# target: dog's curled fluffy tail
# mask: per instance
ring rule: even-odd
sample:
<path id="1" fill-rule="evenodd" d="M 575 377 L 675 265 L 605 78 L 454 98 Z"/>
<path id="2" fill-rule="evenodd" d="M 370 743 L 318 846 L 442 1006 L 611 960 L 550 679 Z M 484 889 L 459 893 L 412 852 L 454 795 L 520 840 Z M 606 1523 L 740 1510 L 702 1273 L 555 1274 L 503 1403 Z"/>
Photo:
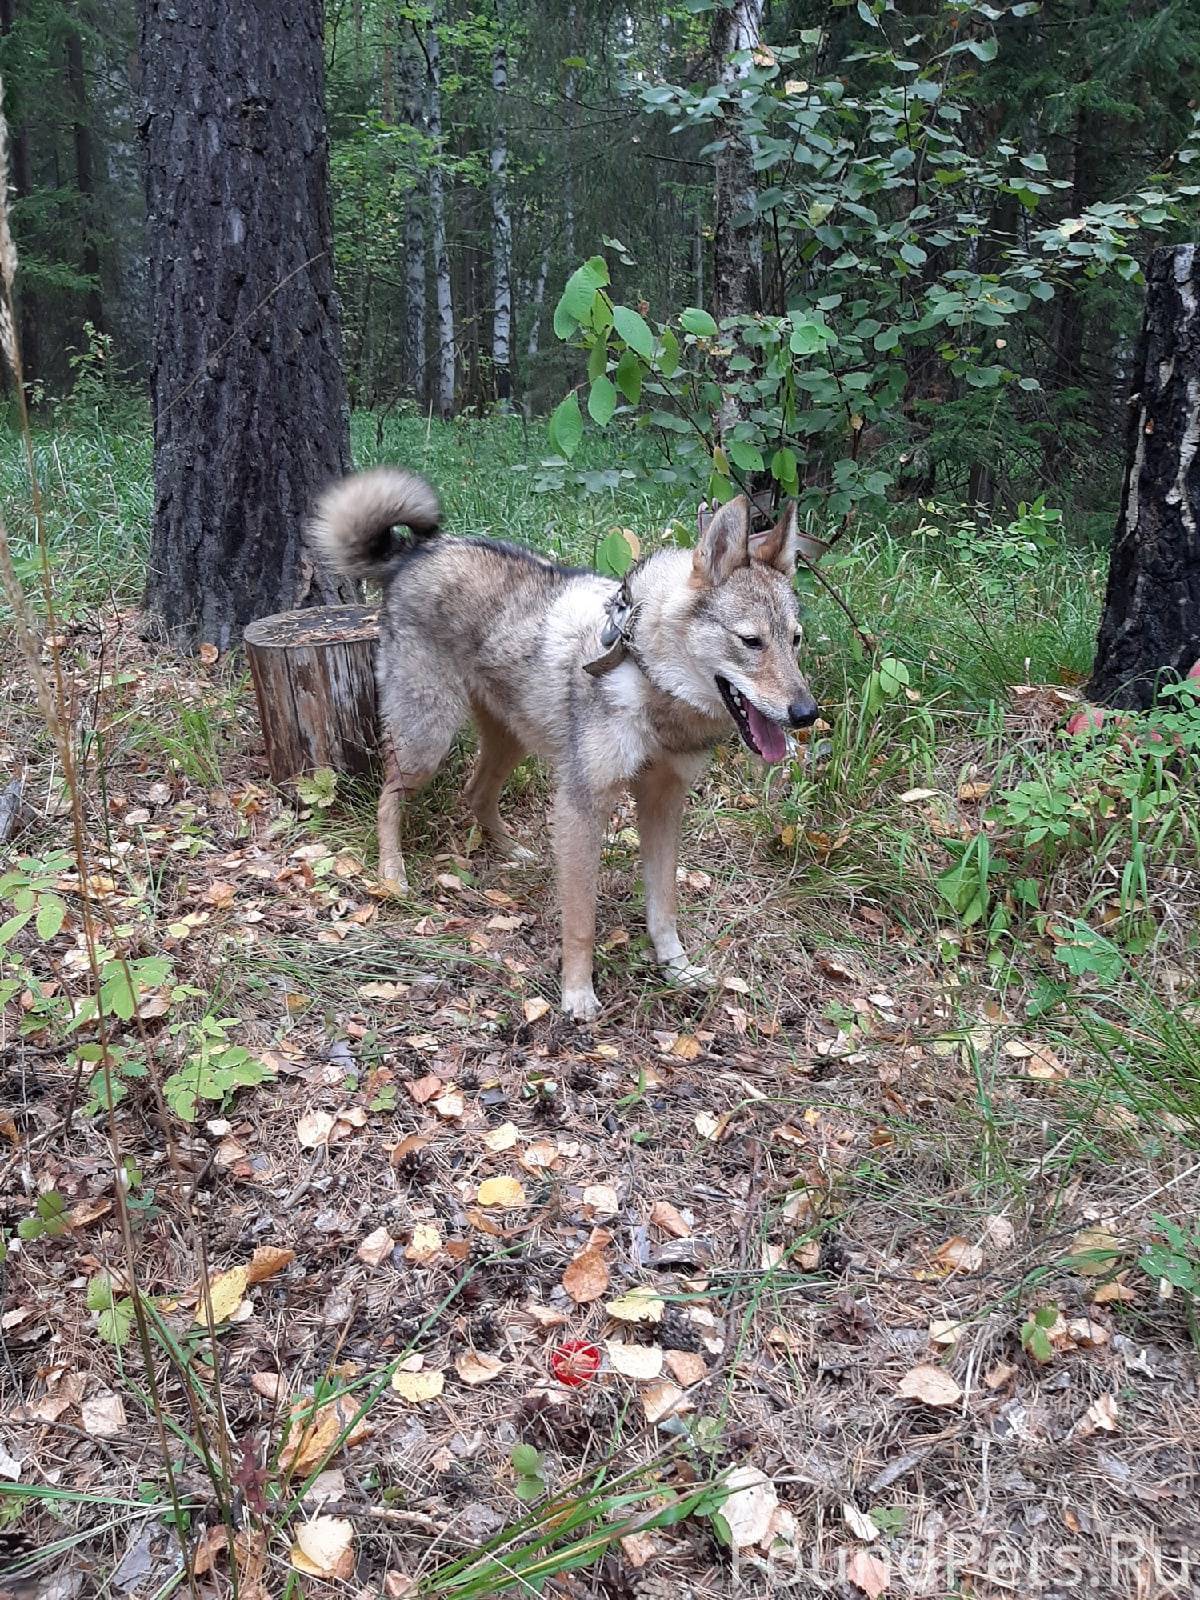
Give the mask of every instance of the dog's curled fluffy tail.
<path id="1" fill-rule="evenodd" d="M 307 538 L 315 553 L 334 571 L 356 578 L 384 578 L 399 550 L 394 529 L 407 526 L 415 540 L 429 539 L 439 531 L 441 513 L 437 496 L 431 485 L 418 475 L 397 467 L 378 467 L 343 479 L 322 492 L 307 528 Z"/>

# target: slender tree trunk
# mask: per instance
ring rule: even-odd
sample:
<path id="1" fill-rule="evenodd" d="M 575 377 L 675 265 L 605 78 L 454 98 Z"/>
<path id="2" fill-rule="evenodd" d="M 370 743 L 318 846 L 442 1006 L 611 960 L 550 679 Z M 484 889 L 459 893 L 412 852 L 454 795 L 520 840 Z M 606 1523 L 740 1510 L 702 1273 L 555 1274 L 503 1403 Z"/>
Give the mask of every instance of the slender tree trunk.
<path id="1" fill-rule="evenodd" d="M 26 385 L 36 380 L 41 372 L 39 338 L 40 310 L 36 296 L 22 287 L 18 276 L 18 330 L 23 377 Z M 6 105 L 10 130 L 10 151 L 12 188 L 15 201 L 27 200 L 32 191 L 29 141 L 22 114 L 14 115 L 12 106 Z M 0 35 L 7 37 L 13 30 L 15 23 L 14 0 L 0 0 Z"/>
<path id="2" fill-rule="evenodd" d="M 429 403 L 429 377 L 426 318 L 428 262 L 426 223 L 427 215 L 424 155 L 418 154 L 413 157 L 411 186 L 405 197 L 404 253 L 405 257 L 405 351 L 409 390 L 423 408 Z M 404 101 L 402 113 L 405 122 L 412 128 L 416 145 L 422 144 L 426 135 L 425 118 L 426 88 L 423 62 L 410 46 L 398 57 Z"/>
<path id="3" fill-rule="evenodd" d="M 508 66 L 505 45 L 501 40 L 496 45 L 493 55 L 492 79 L 495 101 L 495 123 L 491 153 L 493 290 L 492 358 L 496 398 L 505 410 L 509 407 L 512 389 L 511 356 L 512 328 L 512 297 L 511 282 L 512 232 L 507 175 L 508 148 L 507 113 Z"/>
<path id="4" fill-rule="evenodd" d="M 428 186 L 436 295 L 437 323 L 434 404 L 439 415 L 447 419 L 454 413 L 456 372 L 455 324 L 450 261 L 448 253 L 442 151 L 440 46 L 436 26 L 430 26 L 426 46 L 428 61 L 428 130 L 434 157 L 428 176 Z"/>
<path id="5" fill-rule="evenodd" d="M 1155 250 L 1148 266 L 1144 319 L 1134 368 L 1125 480 L 1113 544 L 1106 599 L 1089 696 L 1117 707 L 1138 708 L 1149 706 L 1161 681 L 1184 675 L 1200 660 L 1200 247 L 1186 245 Z"/>
<path id="6" fill-rule="evenodd" d="M 81 271 L 91 282 L 85 298 L 85 315 L 99 334 L 105 330 L 104 309 L 100 277 L 101 267 L 96 232 L 95 166 L 81 36 L 72 29 L 66 33 L 65 44 L 67 80 L 72 112 L 76 181 L 81 211 Z"/>
<path id="7" fill-rule="evenodd" d="M 576 263 L 574 172 L 574 138 L 575 104 L 578 76 L 576 68 L 568 68 L 564 80 L 564 97 L 566 116 L 565 148 L 563 152 L 562 192 L 563 212 L 563 244 L 569 271 L 574 271 Z M 573 4 L 568 7 L 568 37 L 572 50 L 576 49 L 577 26 L 577 7 Z"/>
<path id="8" fill-rule="evenodd" d="M 711 22 L 710 47 L 718 65 L 720 87 L 727 103 L 717 131 L 722 146 L 716 157 L 713 287 L 714 313 L 719 320 L 756 311 L 760 304 L 760 286 L 757 280 L 756 259 L 761 259 L 756 247 L 757 227 L 738 220 L 754 210 L 755 188 L 751 141 L 731 101 L 736 96 L 749 68 L 748 61 L 735 59 L 739 53 L 754 50 L 760 42 L 763 0 L 719 0 Z M 728 397 L 722 407 L 719 423 L 722 433 L 737 420 L 742 411 L 736 401 Z"/>
<path id="9" fill-rule="evenodd" d="M 339 311 L 334 289 L 323 73 L 323 6 L 311 0 L 143 0 L 141 43 L 153 327 L 150 387 L 154 429 L 155 509 L 145 604 L 151 620 L 179 646 L 235 646 L 248 620 L 301 605 L 354 598 L 352 589 L 318 570 L 302 545 L 301 530 L 318 491 L 350 465 L 348 410 L 340 358 Z"/>

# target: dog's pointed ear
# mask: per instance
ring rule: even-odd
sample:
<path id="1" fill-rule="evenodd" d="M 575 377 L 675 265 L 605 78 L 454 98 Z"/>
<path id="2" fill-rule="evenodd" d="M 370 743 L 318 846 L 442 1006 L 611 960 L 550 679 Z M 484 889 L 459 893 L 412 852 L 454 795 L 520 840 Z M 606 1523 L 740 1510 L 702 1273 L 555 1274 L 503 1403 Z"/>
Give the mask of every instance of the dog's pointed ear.
<path id="1" fill-rule="evenodd" d="M 751 533 L 749 537 L 749 554 L 751 559 L 772 566 L 790 578 L 796 571 L 801 543 L 798 527 L 797 508 L 795 501 L 789 501 L 777 523 L 770 529 L 760 533 Z"/>
<path id="2" fill-rule="evenodd" d="M 721 584 L 736 570 L 747 565 L 749 560 L 750 510 L 748 498 L 742 494 L 716 510 L 696 546 L 693 555 L 693 575 L 698 582 L 713 586 Z"/>

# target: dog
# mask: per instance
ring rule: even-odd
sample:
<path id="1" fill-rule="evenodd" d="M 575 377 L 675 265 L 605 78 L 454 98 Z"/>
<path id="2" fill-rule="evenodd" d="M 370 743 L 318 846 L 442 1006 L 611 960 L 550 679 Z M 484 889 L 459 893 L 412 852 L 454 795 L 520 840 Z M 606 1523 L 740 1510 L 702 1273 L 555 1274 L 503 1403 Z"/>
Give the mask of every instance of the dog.
<path id="1" fill-rule="evenodd" d="M 787 730 L 812 725 L 818 709 L 795 656 L 801 641 L 793 579 L 800 542 L 794 503 L 768 531 L 754 532 L 748 499 L 738 496 L 716 511 L 693 549 L 665 548 L 636 563 L 622 581 L 556 563 L 518 544 L 443 535 L 438 497 L 427 481 L 401 468 L 381 467 L 344 479 L 323 493 L 307 532 L 315 554 L 334 570 L 383 585 L 376 681 L 386 769 L 378 804 L 379 874 L 398 894 L 408 890 L 398 830 L 404 803 L 433 777 L 468 718 L 478 727 L 478 756 L 464 796 L 490 843 L 512 859 L 532 856 L 506 831 L 497 806 L 504 782 L 529 753 L 545 758 L 554 770 L 552 828 L 561 910 L 562 1010 L 579 1021 L 591 1021 L 600 1011 L 592 980 L 598 872 L 604 834 L 617 794 L 628 788 L 636 799 L 649 937 L 667 979 L 691 987 L 712 981 L 688 957 L 678 934 L 676 871 L 683 808 L 715 745 L 734 731 L 763 762 L 779 762 L 788 752 Z"/>

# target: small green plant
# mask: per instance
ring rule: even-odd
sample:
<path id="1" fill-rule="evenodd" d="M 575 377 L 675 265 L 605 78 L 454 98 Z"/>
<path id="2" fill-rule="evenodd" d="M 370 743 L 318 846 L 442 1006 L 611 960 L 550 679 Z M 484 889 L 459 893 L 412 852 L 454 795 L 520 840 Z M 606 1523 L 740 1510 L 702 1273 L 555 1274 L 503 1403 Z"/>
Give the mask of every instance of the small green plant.
<path id="1" fill-rule="evenodd" d="M 865 694 L 865 710 L 868 715 L 873 715 L 885 704 L 902 696 L 911 683 L 908 666 L 902 661 L 893 657 L 885 657 L 868 676 Z"/>
<path id="2" fill-rule="evenodd" d="M 1022 1348 L 1033 1360 L 1043 1364 L 1052 1360 L 1054 1348 L 1049 1336 L 1049 1331 L 1058 1322 L 1059 1312 L 1057 1305 L 1052 1302 L 1035 1309 L 1022 1326 L 1020 1332 Z"/>
<path id="3" fill-rule="evenodd" d="M 1189 1233 L 1166 1217 L 1156 1214 L 1153 1219 L 1155 1228 L 1164 1236 L 1162 1241 L 1152 1244 L 1139 1259 L 1139 1265 L 1149 1276 L 1166 1281 L 1182 1291 L 1194 1303 L 1200 1303 L 1200 1230 Z"/>
<path id="4" fill-rule="evenodd" d="M 297 796 L 304 805 L 322 810 L 328 810 L 336 802 L 338 787 L 338 774 L 330 767 L 319 767 L 311 776 L 301 777 L 296 780 L 296 788 Z"/>
<path id="5" fill-rule="evenodd" d="M 33 1215 L 22 1220 L 17 1226 L 18 1237 L 26 1242 L 45 1237 L 56 1238 L 67 1234 L 69 1227 L 68 1207 L 63 1196 L 54 1190 L 47 1190 L 38 1197 Z"/>
<path id="6" fill-rule="evenodd" d="M 539 1499 L 546 1494 L 545 1465 L 544 1456 L 533 1447 L 524 1443 L 514 1446 L 510 1456 L 510 1461 L 517 1475 L 514 1491 L 518 1499 L 529 1502 Z"/>
<path id="7" fill-rule="evenodd" d="M 88 1310 L 97 1314 L 97 1333 L 101 1339 L 119 1349 L 126 1343 L 133 1324 L 134 1314 L 134 1303 L 131 1297 L 125 1296 L 117 1298 L 109 1275 L 101 1272 L 90 1280 L 87 1289 L 86 1302 Z"/>
<path id="8" fill-rule="evenodd" d="M 96 1043 L 81 1046 L 73 1052 L 70 1060 L 72 1064 L 95 1064 L 96 1069 L 89 1080 L 87 1097 L 81 1107 L 82 1115 L 93 1116 L 121 1102 L 128 1094 L 130 1081 L 147 1077 L 147 1068 L 139 1048 L 111 1042 L 106 1046 Z"/>
<path id="9" fill-rule="evenodd" d="M 259 1085 L 272 1075 L 272 1069 L 244 1048 L 229 1041 L 228 1031 L 240 1025 L 240 1018 L 217 1018 L 207 1015 L 197 1021 L 175 1024 L 170 1030 L 172 1034 L 189 1036 L 192 1048 L 186 1065 L 163 1082 L 163 1095 L 170 1109 L 185 1122 L 197 1121 L 202 1102 L 213 1102 L 220 1107 L 241 1087 Z"/>

